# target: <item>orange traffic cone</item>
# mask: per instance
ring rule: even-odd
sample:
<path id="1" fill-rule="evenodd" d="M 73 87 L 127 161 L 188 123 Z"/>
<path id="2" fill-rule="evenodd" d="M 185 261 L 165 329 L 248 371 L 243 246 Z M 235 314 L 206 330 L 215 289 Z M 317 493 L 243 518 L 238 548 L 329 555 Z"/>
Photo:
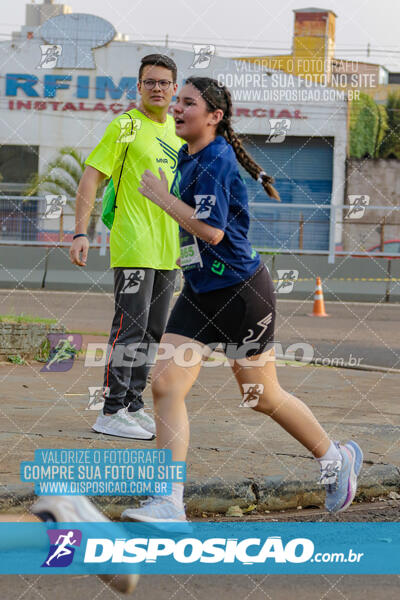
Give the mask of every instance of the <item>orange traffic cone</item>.
<path id="1" fill-rule="evenodd" d="M 316 288 L 314 297 L 313 313 L 308 316 L 326 317 L 330 316 L 325 312 L 323 293 L 322 288 L 321 281 L 320 277 L 316 277 Z"/>

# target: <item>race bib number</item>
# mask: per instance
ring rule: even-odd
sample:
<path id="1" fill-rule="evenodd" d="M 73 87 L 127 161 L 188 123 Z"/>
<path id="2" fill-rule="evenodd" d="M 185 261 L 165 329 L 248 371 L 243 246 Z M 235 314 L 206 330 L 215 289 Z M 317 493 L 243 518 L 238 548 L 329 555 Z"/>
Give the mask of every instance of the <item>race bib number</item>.
<path id="1" fill-rule="evenodd" d="M 180 231 L 180 250 L 181 256 L 180 261 L 182 270 L 187 270 L 195 268 L 202 268 L 203 264 L 198 244 L 197 238 L 191 234 Z"/>

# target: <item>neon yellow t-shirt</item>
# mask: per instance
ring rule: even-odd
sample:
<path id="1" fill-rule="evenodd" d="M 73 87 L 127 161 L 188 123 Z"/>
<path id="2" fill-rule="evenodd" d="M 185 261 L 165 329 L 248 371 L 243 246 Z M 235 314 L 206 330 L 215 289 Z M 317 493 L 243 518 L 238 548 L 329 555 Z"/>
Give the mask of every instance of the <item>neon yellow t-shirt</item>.
<path id="1" fill-rule="evenodd" d="M 114 222 L 110 234 L 110 245 L 111 267 L 138 267 L 171 270 L 177 268 L 176 261 L 179 255 L 179 225 L 160 208 L 137 191 L 143 173 L 147 168 L 159 177 L 158 168 L 162 168 L 171 187 L 177 165 L 177 154 L 184 141 L 176 135 L 174 120 L 169 114 L 165 123 L 158 123 L 150 119 L 136 108 L 128 112 L 133 121 L 133 130 L 131 134 L 131 120 L 127 114 L 120 115 L 109 124 L 101 141 L 90 154 L 85 163 L 104 173 L 108 177 L 112 176 L 116 191 L 123 159 L 128 144 L 128 148 L 117 196 Z"/>

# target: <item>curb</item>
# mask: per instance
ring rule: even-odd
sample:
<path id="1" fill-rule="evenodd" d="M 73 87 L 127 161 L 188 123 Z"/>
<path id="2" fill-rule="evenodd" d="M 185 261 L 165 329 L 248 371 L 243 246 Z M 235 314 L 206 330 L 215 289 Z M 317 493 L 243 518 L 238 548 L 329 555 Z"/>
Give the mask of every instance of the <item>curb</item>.
<path id="1" fill-rule="evenodd" d="M 202 484 L 188 482 L 185 489 L 185 501 L 189 515 L 198 515 L 204 512 L 226 512 L 230 506 L 237 505 L 244 509 L 251 504 L 256 504 L 258 509 L 274 511 L 292 509 L 298 507 L 324 506 L 325 491 L 317 482 L 315 477 L 311 480 L 287 480 L 283 475 L 256 479 L 247 479 L 230 483 L 223 480 L 214 479 Z M 400 489 L 400 470 L 393 465 L 374 465 L 369 467 L 367 476 L 361 474 L 355 500 L 364 501 L 374 497 L 385 495 Z"/>
<path id="2" fill-rule="evenodd" d="M 210 479 L 203 483 L 189 480 L 185 487 L 185 502 L 188 514 L 192 516 L 199 516 L 204 512 L 211 513 L 225 513 L 229 507 L 237 505 L 244 509 L 254 503 L 259 510 L 267 510 L 274 511 L 291 509 L 301 506 L 305 508 L 312 506 L 324 506 L 324 491 L 316 482 L 315 478 L 311 481 L 287 481 L 283 475 L 254 479 L 250 478 L 231 482 L 217 478 Z M 400 491 L 400 469 L 393 465 L 373 465 L 368 467 L 368 474 L 360 476 L 356 500 L 365 501 L 375 497 L 388 495 L 392 491 Z M 21 484 L 4 485 L 5 490 L 0 495 L 0 513 L 10 511 L 16 514 L 23 510 L 28 510 L 35 498 L 34 491 Z M 128 496 L 113 497 L 113 502 L 106 496 L 93 498 L 97 505 L 112 518 L 119 518 L 122 511 L 128 507 L 132 507 L 132 497 Z"/>

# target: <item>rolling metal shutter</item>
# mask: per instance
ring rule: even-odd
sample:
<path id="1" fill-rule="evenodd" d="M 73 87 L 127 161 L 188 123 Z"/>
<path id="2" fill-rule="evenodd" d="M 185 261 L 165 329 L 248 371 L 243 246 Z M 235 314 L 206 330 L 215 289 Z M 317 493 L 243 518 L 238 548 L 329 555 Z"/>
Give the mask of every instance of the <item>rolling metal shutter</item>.
<path id="1" fill-rule="evenodd" d="M 266 136 L 248 136 L 244 140 L 244 146 L 267 173 L 275 177 L 275 184 L 281 196 L 281 203 L 277 203 L 277 207 L 250 207 L 251 223 L 249 235 L 252 243 L 256 248 L 299 249 L 299 225 L 302 214 L 304 223 L 303 230 L 303 250 L 327 250 L 329 241 L 329 210 L 314 208 L 315 204 L 330 204 L 332 188 L 333 154 L 333 138 L 288 137 L 281 143 L 266 143 Z M 247 185 L 250 202 L 262 203 L 275 201 L 269 198 L 260 185 L 250 177 L 246 171 L 241 171 Z M 294 208 L 294 204 L 309 204 L 310 208 Z M 292 205 L 286 209 L 282 205 Z"/>

